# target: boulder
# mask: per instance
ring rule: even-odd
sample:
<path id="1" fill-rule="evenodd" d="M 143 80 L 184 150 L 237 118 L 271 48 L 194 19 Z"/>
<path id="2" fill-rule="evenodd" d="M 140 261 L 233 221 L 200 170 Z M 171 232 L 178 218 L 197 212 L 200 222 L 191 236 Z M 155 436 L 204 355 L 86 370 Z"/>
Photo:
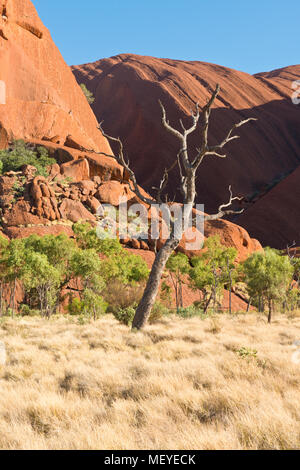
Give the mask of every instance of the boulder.
<path id="1" fill-rule="evenodd" d="M 74 182 L 79 182 L 82 180 L 87 180 L 90 176 L 90 171 L 88 162 L 85 158 L 81 158 L 81 159 L 69 162 L 66 163 L 61 165 L 61 173 L 64 177 L 68 177 L 69 178 Z"/>
<path id="2" fill-rule="evenodd" d="M 96 214 L 100 216 L 104 214 L 101 203 L 100 204 L 99 200 L 94 197 L 89 197 L 86 202 L 86 204 L 89 208 L 91 210 L 92 214 Z"/>
<path id="3" fill-rule="evenodd" d="M 81 202 L 70 199 L 64 199 L 59 207 L 60 214 L 62 219 L 71 221 L 74 223 L 81 221 L 91 221 L 95 222 L 95 217 L 85 208 Z"/>
<path id="4" fill-rule="evenodd" d="M 20 200 L 15 203 L 10 211 L 5 211 L 3 217 L 3 221 L 5 226 L 9 227 L 13 226 L 17 226 L 36 225 L 49 223 L 47 219 L 31 213 L 31 205 L 26 200 Z"/>
<path id="5" fill-rule="evenodd" d="M 126 201 L 128 195 L 127 190 L 127 186 L 124 185 L 117 181 L 109 181 L 102 184 L 98 189 L 95 195 L 96 198 L 103 203 L 110 204 L 115 207 L 119 206 L 120 200 L 124 197 Z"/>
<path id="6" fill-rule="evenodd" d="M 11 176 L 3 175 L 4 176 L 0 176 L 0 194 L 3 195 L 7 195 L 11 194 L 13 187 L 16 181 L 16 180 L 15 176 Z"/>

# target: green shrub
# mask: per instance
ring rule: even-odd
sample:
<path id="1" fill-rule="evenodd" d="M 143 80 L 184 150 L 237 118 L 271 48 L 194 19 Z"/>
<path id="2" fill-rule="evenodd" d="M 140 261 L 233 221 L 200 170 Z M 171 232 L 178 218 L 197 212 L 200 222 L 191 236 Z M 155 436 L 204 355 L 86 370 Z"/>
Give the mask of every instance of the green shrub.
<path id="1" fill-rule="evenodd" d="M 252 357 L 256 358 L 257 356 L 258 351 L 255 349 L 254 349 L 247 347 L 243 347 L 236 351 L 236 352 L 238 356 L 244 359 L 247 358 Z"/>
<path id="2" fill-rule="evenodd" d="M 127 326 L 131 326 L 134 318 L 136 309 L 136 305 L 131 306 L 124 308 L 119 308 L 114 314 L 115 318 L 121 323 Z M 152 324 L 158 322 L 164 316 L 170 314 L 169 309 L 162 304 L 158 302 L 155 303 L 149 318 L 149 323 Z"/>
<path id="3" fill-rule="evenodd" d="M 136 308 L 132 306 L 131 307 L 121 308 L 120 308 L 116 311 L 113 313 L 116 319 L 121 323 L 127 326 L 129 326 L 132 324 L 135 314 L 135 312 Z"/>
<path id="4" fill-rule="evenodd" d="M 67 309 L 68 313 L 71 315 L 81 315 L 83 311 L 84 305 L 83 307 L 83 302 L 78 298 L 73 298 L 71 302 L 68 304 Z"/>
<path id="5" fill-rule="evenodd" d="M 27 144 L 22 140 L 18 140 L 13 143 L 12 148 L 5 150 L 0 150 L 0 169 L 3 174 L 10 171 L 18 171 L 25 165 L 30 165 L 34 166 L 37 170 L 37 175 L 48 176 L 47 168 L 56 162 L 56 159 L 50 158 L 46 148 L 39 146 L 34 150 Z"/>
<path id="6" fill-rule="evenodd" d="M 185 319 L 195 317 L 201 317 L 205 318 L 208 316 L 204 314 L 202 310 L 193 305 L 190 306 L 185 308 L 179 308 L 176 312 L 177 315 Z"/>
<path id="7" fill-rule="evenodd" d="M 107 304 L 101 296 L 95 294 L 87 288 L 84 292 L 82 301 L 78 298 L 73 298 L 67 307 L 67 311 L 70 315 L 77 316 L 94 316 L 95 320 L 99 316 L 105 314 L 107 309 Z"/>
<path id="8" fill-rule="evenodd" d="M 40 315 L 40 311 L 38 309 L 34 309 L 30 308 L 30 306 L 26 304 L 22 304 L 21 306 L 20 304 L 19 312 L 21 316 L 38 316 Z"/>
<path id="9" fill-rule="evenodd" d="M 95 100 L 95 99 L 91 91 L 88 90 L 85 84 L 81 83 L 80 86 L 89 104 L 92 104 Z"/>

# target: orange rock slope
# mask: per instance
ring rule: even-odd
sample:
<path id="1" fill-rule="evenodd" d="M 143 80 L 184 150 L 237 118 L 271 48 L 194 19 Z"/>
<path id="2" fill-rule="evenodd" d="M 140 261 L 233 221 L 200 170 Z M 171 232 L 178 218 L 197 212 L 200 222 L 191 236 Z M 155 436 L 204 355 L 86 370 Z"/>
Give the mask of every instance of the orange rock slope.
<path id="1" fill-rule="evenodd" d="M 0 81 L 3 94 L 6 88 L 6 97 L 0 100 L 0 145 L 4 146 L 5 140 L 14 138 L 50 140 L 61 145 L 72 147 L 76 144 L 97 150 L 109 151 L 110 147 L 97 128 L 97 121 L 74 77 L 54 43 L 48 30 L 40 20 L 32 3 L 28 0 L 0 0 Z"/>
<path id="2" fill-rule="evenodd" d="M 197 101 L 203 106 L 217 82 L 222 86 L 211 117 L 210 134 L 210 144 L 220 142 L 234 123 L 251 116 L 259 120 L 239 129 L 240 140 L 233 141 L 227 147 L 228 160 L 207 157 L 200 170 L 197 184 L 198 202 L 205 204 L 205 212 L 214 212 L 220 203 L 228 199 L 228 185 L 232 184 L 234 192 L 250 198 L 275 180 L 280 179 L 300 165 L 300 108 L 292 103 L 292 83 L 300 78 L 300 65 L 293 66 L 267 73 L 251 75 L 214 64 L 163 59 L 123 54 L 93 63 L 72 67 L 78 83 L 85 83 L 95 96 L 93 107 L 96 115 L 104 120 L 104 127 L 111 135 L 121 136 L 141 184 L 148 190 L 157 182 L 165 167 L 170 166 L 178 149 L 176 139 L 165 131 L 161 125 L 159 99 L 164 103 L 172 126 L 179 126 L 179 118 L 183 116 L 186 124 L 191 110 Z M 262 242 L 278 247 L 282 240 L 263 217 L 259 217 L 259 226 L 255 226 L 255 205 L 251 210 L 252 216 L 250 224 L 246 215 L 233 221 L 251 230 L 251 235 L 257 238 L 264 232 Z M 284 224 L 283 212 L 289 212 L 289 207 L 281 203 L 273 212 L 278 224 Z M 180 200 L 178 189 L 178 174 L 174 172 L 171 179 L 174 192 Z M 197 135 L 190 139 L 191 152 L 197 145 Z"/>

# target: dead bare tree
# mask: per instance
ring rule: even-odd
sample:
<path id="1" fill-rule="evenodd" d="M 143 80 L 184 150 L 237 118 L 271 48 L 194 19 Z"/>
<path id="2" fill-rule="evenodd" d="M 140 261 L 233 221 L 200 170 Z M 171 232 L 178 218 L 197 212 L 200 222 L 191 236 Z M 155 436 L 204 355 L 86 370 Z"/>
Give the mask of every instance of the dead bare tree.
<path id="1" fill-rule="evenodd" d="M 166 130 L 177 138 L 179 145 L 179 150 L 170 169 L 166 169 L 158 187 L 156 197 L 152 199 L 142 194 L 136 180 L 135 175 L 124 155 L 123 144 L 120 138 L 111 137 L 103 131 L 101 122 L 99 129 L 108 140 L 118 144 L 119 150 L 117 155 L 111 155 L 101 152 L 96 153 L 114 158 L 127 172 L 132 191 L 137 195 L 140 200 L 149 205 L 162 203 L 161 197 L 168 184 L 169 171 L 177 164 L 180 172 L 180 186 L 186 211 L 186 218 L 190 217 L 195 202 L 196 194 L 195 184 L 197 171 L 206 156 L 215 156 L 219 158 L 226 158 L 226 154 L 222 153 L 223 148 L 230 142 L 240 137 L 233 132 L 244 124 L 257 119 L 251 118 L 243 120 L 232 127 L 224 139 L 219 145 L 209 146 L 208 137 L 209 121 L 213 105 L 220 91 L 221 86 L 217 85 L 208 102 L 201 110 L 197 102 L 195 112 L 191 113 L 192 125 L 186 129 L 181 119 L 180 121 L 181 131 L 172 127 L 167 119 L 166 111 L 163 104 L 159 102 L 162 113 L 162 124 Z M 182 224 L 176 224 L 170 213 L 171 227 L 169 236 L 161 248 L 156 254 L 144 293 L 136 311 L 132 328 L 140 329 L 144 327 L 153 307 L 158 293 L 161 280 L 166 264 L 170 256 L 178 246 L 183 236 Z M 240 198 L 234 197 L 230 186 L 229 191 L 230 195 L 228 203 L 220 205 L 216 214 L 204 216 L 204 221 L 216 220 L 230 214 L 237 214 L 243 212 L 230 209 L 232 203 Z M 200 130 L 200 146 L 196 150 L 196 156 L 190 157 L 188 149 L 188 137 L 199 128 Z"/>

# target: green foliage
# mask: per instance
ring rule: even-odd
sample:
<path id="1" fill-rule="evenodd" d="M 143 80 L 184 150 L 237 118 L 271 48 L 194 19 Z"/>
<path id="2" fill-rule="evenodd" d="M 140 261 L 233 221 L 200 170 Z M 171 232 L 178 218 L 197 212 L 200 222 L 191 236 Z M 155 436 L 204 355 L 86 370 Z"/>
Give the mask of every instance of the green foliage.
<path id="1" fill-rule="evenodd" d="M 84 313 L 90 316 L 94 315 L 93 316 L 94 320 L 100 316 L 106 313 L 108 306 L 107 302 L 105 302 L 104 298 L 96 293 L 95 290 L 88 288 L 84 290 L 83 295 L 83 309 Z"/>
<path id="2" fill-rule="evenodd" d="M 92 104 L 95 100 L 94 96 L 93 96 L 92 92 L 91 92 L 87 89 L 86 85 L 82 83 L 81 85 L 80 83 L 80 86 L 89 104 Z"/>
<path id="3" fill-rule="evenodd" d="M 178 252 L 180 253 L 172 254 L 169 259 L 166 266 L 169 271 L 173 273 L 175 273 L 178 278 L 182 278 L 182 275 L 187 273 L 189 270 L 189 262 L 188 258 L 185 254 Z"/>
<path id="4" fill-rule="evenodd" d="M 70 282 L 78 281 L 83 288 L 80 292 L 80 299 L 73 299 L 69 307 L 69 314 L 92 316 L 96 319 L 107 311 L 108 302 L 112 302 L 111 310 L 115 312 L 120 308 L 134 306 L 141 295 L 142 281 L 148 276 L 148 269 L 146 263 L 138 256 L 133 255 L 116 244 L 103 246 L 98 244 L 99 240 L 90 226 L 78 225 L 76 229 L 80 237 L 76 240 L 69 239 L 64 233 L 58 236 L 49 235 L 42 237 L 36 235 L 20 240 L 13 240 L 9 241 L 0 236 L 0 315 L 9 309 L 14 313 L 16 281 L 21 281 L 26 293 L 26 303 L 31 310 L 39 308 L 42 315 L 49 317 L 56 311 L 60 300 L 60 294 Z M 8 284 L 11 294 L 11 300 L 9 305 L 4 305 L 3 288 L 7 289 Z M 100 256 L 98 249 L 106 249 L 110 256 Z M 27 308 L 23 306 L 24 313 Z M 111 291 L 110 286 L 115 287 Z"/>
<path id="5" fill-rule="evenodd" d="M 68 303 L 67 308 L 67 312 L 71 315 L 75 315 L 77 316 L 82 314 L 84 308 L 83 301 L 76 297 L 73 297 L 71 301 Z"/>
<path id="6" fill-rule="evenodd" d="M 108 305 L 104 300 L 102 296 L 96 294 L 90 289 L 85 289 L 84 294 L 83 292 L 82 300 L 78 298 L 73 298 L 71 302 L 68 305 L 67 310 L 70 315 L 82 316 L 84 315 L 89 317 L 93 316 L 95 320 L 101 315 L 105 314 L 107 309 Z"/>
<path id="7" fill-rule="evenodd" d="M 204 312 L 208 309 L 210 303 L 213 299 L 214 309 L 218 300 L 217 299 L 223 292 L 224 287 L 229 284 L 232 286 L 236 281 L 237 277 L 237 271 L 235 267 L 235 262 L 237 254 L 237 249 L 230 247 L 226 247 L 222 245 L 218 236 L 214 236 L 207 239 L 204 245 L 204 253 L 199 257 L 194 257 L 192 260 L 192 268 L 189 272 L 191 287 L 202 292 L 202 301 Z"/>
<path id="8" fill-rule="evenodd" d="M 135 315 L 135 311 L 136 309 L 132 306 L 124 308 L 122 308 L 118 309 L 114 314 L 115 318 L 121 323 L 127 326 L 131 326 L 132 323 Z"/>
<path id="9" fill-rule="evenodd" d="M 115 318 L 121 323 L 127 326 L 131 326 L 134 318 L 136 309 L 136 304 L 125 308 L 120 308 L 114 312 Z M 149 318 L 149 324 L 153 324 L 160 321 L 163 316 L 169 315 L 170 312 L 168 308 L 157 301 L 154 305 Z"/>
<path id="10" fill-rule="evenodd" d="M 25 252 L 25 264 L 22 279 L 25 289 L 30 292 L 36 290 L 38 295 L 41 314 L 49 317 L 51 314 L 56 304 L 58 290 L 61 282 L 62 274 L 55 266 L 51 265 L 46 255 L 29 250 Z"/>
<path id="11" fill-rule="evenodd" d="M 250 357 L 256 358 L 257 356 L 258 351 L 254 349 L 246 347 L 243 347 L 236 351 L 237 355 L 243 359 L 248 358 L 252 358 Z"/>
<path id="12" fill-rule="evenodd" d="M 119 280 L 125 284 L 139 282 L 143 280 L 148 276 L 149 272 L 147 265 L 141 257 L 132 254 L 125 250 L 117 239 L 100 239 L 97 235 L 96 230 L 87 223 L 75 223 L 73 229 L 79 247 L 85 250 L 93 249 L 95 252 L 100 253 L 106 256 L 106 260 L 103 260 L 101 269 L 102 275 L 106 282 L 114 280 Z"/>
<path id="13" fill-rule="evenodd" d="M 53 164 L 57 161 L 54 159 L 49 157 L 47 149 L 43 147 L 39 146 L 34 150 L 27 144 L 23 140 L 18 140 L 13 143 L 11 148 L 7 150 L 0 150 L 0 154 L 1 170 L 4 173 L 11 171 L 18 171 L 25 165 L 30 165 L 34 166 L 37 170 L 37 175 L 48 176 L 47 168 Z"/>
<path id="14" fill-rule="evenodd" d="M 124 250 L 122 254 L 113 256 L 104 260 L 102 264 L 102 274 L 107 282 L 109 282 L 113 280 L 117 280 L 125 284 L 134 284 L 140 282 L 144 280 L 148 277 L 149 271 L 146 263 L 140 256 L 132 254 Z"/>
<path id="15" fill-rule="evenodd" d="M 172 301 L 172 299 L 171 286 L 168 285 L 166 281 L 163 281 L 161 285 L 160 298 L 160 299 L 164 304 L 171 305 Z"/>
<path id="16" fill-rule="evenodd" d="M 102 254 L 109 256 L 123 253 L 124 249 L 120 243 L 118 239 L 100 239 L 97 235 L 96 230 L 88 223 L 75 223 L 72 228 L 75 234 L 77 243 L 80 248 L 85 249 L 93 249 Z"/>
<path id="17" fill-rule="evenodd" d="M 195 306 L 196 305 L 191 305 L 191 306 L 184 308 L 179 308 L 177 312 L 177 315 L 185 319 L 191 318 L 195 317 L 206 318 L 206 316 L 204 316 L 203 312 L 200 308 Z"/>
<path id="18" fill-rule="evenodd" d="M 249 294 L 252 297 L 257 296 L 268 302 L 269 308 L 269 321 L 271 321 L 272 307 L 272 302 L 278 300 L 284 300 L 293 277 L 294 270 L 288 257 L 280 255 L 280 253 L 275 250 L 267 247 L 263 252 L 255 252 L 243 263 L 243 271 Z"/>
<path id="19" fill-rule="evenodd" d="M 185 254 L 179 253 L 175 254 L 175 252 L 168 260 L 166 267 L 169 271 L 170 276 L 171 278 L 175 293 L 176 304 L 176 308 L 178 309 L 183 306 L 183 302 L 182 285 L 184 284 L 185 276 L 189 271 L 190 267 L 188 258 Z"/>

